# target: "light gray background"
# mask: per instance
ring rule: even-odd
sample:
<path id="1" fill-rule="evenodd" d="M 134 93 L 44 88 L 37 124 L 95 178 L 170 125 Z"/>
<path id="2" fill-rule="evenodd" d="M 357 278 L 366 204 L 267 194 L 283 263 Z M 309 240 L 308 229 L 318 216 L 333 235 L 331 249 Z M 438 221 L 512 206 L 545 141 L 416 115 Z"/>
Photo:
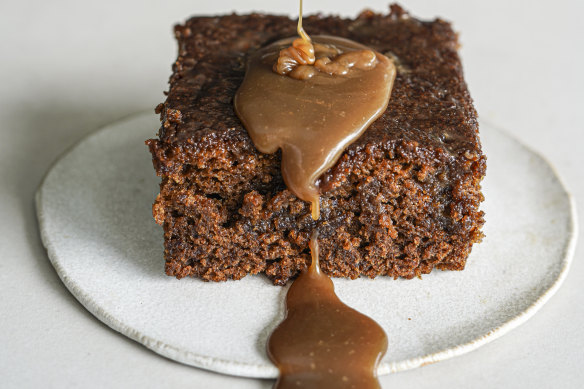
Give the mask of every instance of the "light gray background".
<path id="1" fill-rule="evenodd" d="M 67 291 L 52 268 L 40 243 L 33 204 L 33 195 L 48 167 L 62 152 L 91 131 L 140 110 L 151 108 L 161 101 L 176 51 L 170 26 L 192 14 L 255 10 L 296 14 L 297 1 L 126 1 L 14 1 L 0 0 L 0 387 L 78 387 L 269 388 L 272 382 L 222 376 L 187 367 L 161 357 L 114 332 L 93 317 Z M 438 15 L 453 22 L 455 29 L 461 32 L 462 53 L 467 81 L 481 117 L 508 130 L 552 160 L 582 209 L 584 202 L 583 152 L 584 132 L 584 3 L 580 1 L 533 1 L 465 1 L 412 0 L 403 3 L 414 14 L 428 19 Z M 461 387 L 490 388 L 494 387 L 577 388 L 584 380 L 584 266 L 581 260 L 584 251 L 579 244 L 571 271 L 563 287 L 535 317 L 508 335 L 469 354 L 437 364 L 381 378 L 384 387 Z M 322 11 L 354 16 L 363 7 L 386 11 L 386 1 L 350 2 L 306 0 L 305 12 Z"/>

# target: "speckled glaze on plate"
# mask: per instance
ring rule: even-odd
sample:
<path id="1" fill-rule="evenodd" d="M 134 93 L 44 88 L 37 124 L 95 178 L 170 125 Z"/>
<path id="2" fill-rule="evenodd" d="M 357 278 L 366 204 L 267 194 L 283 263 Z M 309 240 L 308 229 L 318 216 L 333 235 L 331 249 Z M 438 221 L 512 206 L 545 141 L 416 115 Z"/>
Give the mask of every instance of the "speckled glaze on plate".
<path id="1" fill-rule="evenodd" d="M 42 239 L 52 263 L 67 288 L 95 316 L 112 328 L 166 357 L 190 365 L 222 373 L 251 377 L 274 378 L 278 373 L 265 354 L 266 337 L 283 317 L 283 301 L 287 288 L 273 286 L 264 276 L 249 276 L 239 281 L 209 283 L 194 279 L 177 280 L 164 275 L 162 229 L 153 222 L 151 205 L 158 191 L 158 184 L 144 140 L 153 136 L 159 125 L 157 117 L 150 113 L 143 113 L 101 129 L 72 148 L 54 164 L 37 193 L 37 211 Z M 434 272 L 420 280 L 395 280 L 386 278 L 349 280 L 334 279 L 336 291 L 344 302 L 375 319 L 387 332 L 389 340 L 388 352 L 380 364 L 378 374 L 384 374 L 413 368 L 463 354 L 499 337 L 526 321 L 554 294 L 566 276 L 575 248 L 577 226 L 574 202 L 549 163 L 504 132 L 482 123 L 481 136 L 488 162 L 487 176 L 483 184 L 486 200 L 482 208 L 486 212 L 485 241 L 474 247 L 464 272 Z"/>

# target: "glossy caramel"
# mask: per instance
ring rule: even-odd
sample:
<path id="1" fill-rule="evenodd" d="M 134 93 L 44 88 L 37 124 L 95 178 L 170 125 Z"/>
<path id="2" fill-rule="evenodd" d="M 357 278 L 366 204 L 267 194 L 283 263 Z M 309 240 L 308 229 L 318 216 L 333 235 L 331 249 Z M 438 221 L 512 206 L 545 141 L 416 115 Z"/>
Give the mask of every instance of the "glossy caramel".
<path id="1" fill-rule="evenodd" d="M 342 303 L 334 291 L 334 286 L 330 278 L 320 271 L 318 263 L 318 235 L 315 231 L 311 238 L 310 246 L 312 255 L 312 263 L 291 286 L 286 296 L 286 317 L 273 332 L 268 341 L 268 356 L 279 367 L 280 375 L 274 389 L 301 388 L 332 388 L 339 389 L 346 388 L 367 389 L 380 388 L 376 375 L 376 367 L 387 348 L 387 337 L 382 328 L 373 320 Z"/>
<path id="2" fill-rule="evenodd" d="M 284 76 L 273 71 L 273 67 L 279 57 L 280 52 L 291 45 L 293 38 L 278 41 L 249 56 L 245 78 L 235 97 L 235 109 L 258 150 L 264 153 L 272 153 L 282 149 L 281 171 L 286 185 L 296 196 L 312 204 L 314 220 L 319 218 L 319 196 L 318 179 L 327 170 L 332 167 L 346 147 L 360 136 L 370 124 L 384 112 L 387 106 L 396 72 L 393 62 L 386 57 L 358 43 L 345 39 L 328 36 L 316 36 L 312 38 L 316 60 L 314 66 L 298 64 L 287 73 L 304 72 L 304 76 Z"/>

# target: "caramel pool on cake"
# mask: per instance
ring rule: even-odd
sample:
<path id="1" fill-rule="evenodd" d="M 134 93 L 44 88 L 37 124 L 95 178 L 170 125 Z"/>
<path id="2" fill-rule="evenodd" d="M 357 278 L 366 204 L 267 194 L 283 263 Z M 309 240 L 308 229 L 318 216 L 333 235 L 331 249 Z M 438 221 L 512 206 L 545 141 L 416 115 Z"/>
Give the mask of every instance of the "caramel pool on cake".
<path id="1" fill-rule="evenodd" d="M 152 208 L 156 221 L 164 226 L 166 273 L 177 277 L 194 276 L 213 281 L 242 278 L 246 275 L 264 272 L 275 284 L 284 284 L 310 263 L 308 245 L 311 232 L 317 225 L 320 236 L 320 268 L 328 275 L 340 277 L 376 276 L 381 275 L 410 278 L 429 272 L 434 268 L 445 270 L 462 270 L 473 245 L 482 238 L 483 213 L 478 209 L 482 198 L 480 186 L 486 167 L 479 140 L 476 113 L 462 75 L 457 39 L 449 24 L 443 21 L 422 22 L 411 17 L 397 6 L 392 6 L 392 12 L 386 15 L 365 12 L 355 19 L 315 16 L 303 19 L 312 36 L 332 36 L 350 39 L 391 58 L 398 67 L 387 109 L 338 156 L 338 161 L 313 181 L 320 197 L 321 212 L 319 221 L 313 220 L 309 203 L 287 188 L 281 173 L 282 153 L 265 154 L 257 150 L 233 108 L 233 99 L 244 78 L 247 59 L 270 44 L 296 34 L 296 22 L 286 17 L 259 14 L 193 18 L 175 29 L 179 45 L 179 56 L 174 65 L 167 100 L 157 108 L 162 122 L 159 138 L 148 141 L 157 173 L 162 178 L 161 192 Z"/>
<path id="2" fill-rule="evenodd" d="M 313 219 L 318 221 L 320 214 L 319 204 L 320 192 L 317 181 L 324 172 L 334 165 L 345 148 L 362 134 L 372 122 L 386 110 L 395 74 L 395 65 L 386 57 L 350 40 L 329 36 L 318 36 L 310 38 L 305 34 L 304 38 L 291 38 L 278 41 L 250 55 L 247 64 L 247 71 L 243 82 L 235 96 L 235 110 L 250 135 L 255 146 L 262 153 L 273 153 L 281 149 L 281 172 L 287 187 L 299 198 L 310 203 Z"/>

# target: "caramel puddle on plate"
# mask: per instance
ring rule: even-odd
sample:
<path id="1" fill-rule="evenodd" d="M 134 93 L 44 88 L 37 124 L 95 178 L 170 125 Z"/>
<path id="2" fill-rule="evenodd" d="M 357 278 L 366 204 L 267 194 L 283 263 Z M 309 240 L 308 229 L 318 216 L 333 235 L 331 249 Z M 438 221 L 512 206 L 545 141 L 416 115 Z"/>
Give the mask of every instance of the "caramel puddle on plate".
<path id="1" fill-rule="evenodd" d="M 318 233 L 312 233 L 310 245 L 312 256 L 312 264 L 291 285 L 286 298 L 286 317 L 273 332 L 268 341 L 268 356 L 279 367 L 280 375 L 274 387 L 278 389 L 295 388 L 354 388 L 359 389 L 380 388 L 376 375 L 376 367 L 387 348 L 387 338 L 385 332 L 375 321 L 342 303 L 335 293 L 332 280 L 320 271 L 318 260 Z"/>

